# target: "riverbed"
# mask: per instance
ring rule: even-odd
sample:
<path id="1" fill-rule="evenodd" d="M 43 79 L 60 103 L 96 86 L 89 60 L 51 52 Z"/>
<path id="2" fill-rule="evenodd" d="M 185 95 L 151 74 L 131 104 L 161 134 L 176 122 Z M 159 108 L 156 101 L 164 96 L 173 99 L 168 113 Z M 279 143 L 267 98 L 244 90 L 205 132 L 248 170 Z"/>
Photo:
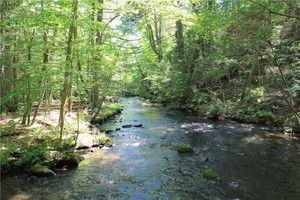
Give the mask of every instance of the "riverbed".
<path id="1" fill-rule="evenodd" d="M 181 200 L 192 199 L 210 199 L 215 200 L 222 199 L 249 199 L 262 200 L 289 199 L 293 200 L 300 199 L 300 146 L 299 139 L 282 133 L 275 128 L 249 124 L 244 124 L 232 121 L 214 121 L 201 119 L 193 114 L 167 110 L 161 106 L 148 104 L 138 98 L 125 98 L 121 103 L 124 107 L 122 114 L 101 127 L 102 130 L 111 130 L 122 129 L 108 134 L 115 141 L 113 148 L 100 149 L 94 152 L 85 155 L 85 160 L 81 162 L 78 168 L 49 178 L 36 178 L 25 175 L 5 177 L 1 182 L 1 199 L 79 199 L 123 199 L 143 200 L 152 199 L 166 199 Z M 179 143 L 193 146 L 194 152 L 186 154 L 178 154 L 176 147 Z M 205 169 L 212 169 L 219 175 L 219 179 L 207 179 L 203 175 Z M 142 124 L 143 127 L 120 128 L 127 124 Z"/>

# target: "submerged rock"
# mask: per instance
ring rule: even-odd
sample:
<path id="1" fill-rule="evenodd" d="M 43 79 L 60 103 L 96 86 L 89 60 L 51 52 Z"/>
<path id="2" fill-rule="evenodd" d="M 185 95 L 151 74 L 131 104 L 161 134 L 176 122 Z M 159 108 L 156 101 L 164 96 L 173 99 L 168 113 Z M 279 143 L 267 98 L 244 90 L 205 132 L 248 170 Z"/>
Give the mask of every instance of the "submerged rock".
<path id="1" fill-rule="evenodd" d="M 177 145 L 177 151 L 180 153 L 192 153 L 193 152 L 193 148 L 185 144 L 181 144 Z"/>
<path id="2" fill-rule="evenodd" d="M 140 124 L 137 124 L 133 125 L 133 127 L 142 127 L 144 125 Z"/>
<path id="3" fill-rule="evenodd" d="M 30 173 L 37 176 L 41 177 L 48 176 L 56 176 L 56 174 L 51 170 L 45 166 L 38 164 L 36 164 L 30 168 Z"/>
<path id="4" fill-rule="evenodd" d="M 132 124 L 125 124 L 127 125 L 123 125 L 122 128 L 129 128 L 133 126 Z"/>
<path id="5" fill-rule="evenodd" d="M 204 177 L 210 179 L 215 179 L 219 178 L 218 174 L 216 172 L 211 169 L 208 169 L 204 171 Z"/>

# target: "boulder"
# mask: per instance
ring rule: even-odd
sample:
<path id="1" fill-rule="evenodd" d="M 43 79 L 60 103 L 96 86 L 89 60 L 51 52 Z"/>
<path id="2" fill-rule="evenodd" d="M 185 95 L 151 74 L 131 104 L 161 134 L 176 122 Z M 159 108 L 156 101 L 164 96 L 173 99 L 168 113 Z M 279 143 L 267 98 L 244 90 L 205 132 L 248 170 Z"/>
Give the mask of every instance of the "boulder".
<path id="1" fill-rule="evenodd" d="M 105 136 L 107 137 L 100 138 L 98 141 L 98 144 L 101 146 L 112 147 L 113 145 L 113 140 L 109 137 Z"/>
<path id="2" fill-rule="evenodd" d="M 79 162 L 83 159 L 77 154 L 72 152 L 65 152 L 63 153 L 62 153 L 60 157 L 56 161 L 56 168 L 60 168 L 65 167 L 70 169 L 78 167 Z"/>
<path id="3" fill-rule="evenodd" d="M 42 177 L 47 176 L 56 176 L 56 174 L 51 170 L 45 166 L 38 164 L 36 164 L 30 168 L 30 173 L 36 176 Z"/>
<path id="4" fill-rule="evenodd" d="M 69 168 L 74 168 L 78 167 L 79 162 L 83 159 L 80 155 L 75 153 L 71 151 L 54 151 L 50 153 L 51 161 L 46 164 L 48 166 L 51 168 Z"/>
<path id="5" fill-rule="evenodd" d="M 85 133 L 81 133 L 83 134 L 79 134 L 77 141 L 77 144 L 75 149 L 77 150 L 82 149 L 86 149 L 91 147 L 95 144 L 98 144 L 98 139 L 99 141 L 100 136 L 93 135 Z"/>

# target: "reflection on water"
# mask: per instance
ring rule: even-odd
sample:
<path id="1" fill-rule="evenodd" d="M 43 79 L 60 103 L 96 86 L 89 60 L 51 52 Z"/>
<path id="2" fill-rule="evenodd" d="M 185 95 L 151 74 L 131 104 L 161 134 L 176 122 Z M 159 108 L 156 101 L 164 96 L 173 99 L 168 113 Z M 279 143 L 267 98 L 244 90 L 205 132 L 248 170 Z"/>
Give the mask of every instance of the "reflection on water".
<path id="1" fill-rule="evenodd" d="M 69 172 L 60 174 L 56 177 L 35 179 L 24 174 L 18 178 L 12 177 L 5 177 L 1 182 L 1 199 L 134 199 L 138 200 L 145 199 L 171 199 L 175 200 L 182 199 L 300 199 L 300 160 L 299 141 L 274 130 L 250 124 L 241 124 L 236 122 L 200 120 L 196 116 L 174 111 L 168 111 L 158 106 L 150 106 L 134 98 L 124 99 L 123 104 L 125 108 L 121 116 L 122 122 L 118 120 L 104 125 L 101 129 L 114 129 L 125 124 L 133 124 L 142 123 L 144 128 L 129 128 L 110 133 L 116 143 L 112 149 L 99 150 L 92 154 L 88 154 L 78 168 Z M 176 145 L 181 143 L 189 144 L 195 149 L 193 154 L 177 154 Z M 220 176 L 220 180 L 210 180 L 203 177 L 204 169 L 214 169 Z"/>

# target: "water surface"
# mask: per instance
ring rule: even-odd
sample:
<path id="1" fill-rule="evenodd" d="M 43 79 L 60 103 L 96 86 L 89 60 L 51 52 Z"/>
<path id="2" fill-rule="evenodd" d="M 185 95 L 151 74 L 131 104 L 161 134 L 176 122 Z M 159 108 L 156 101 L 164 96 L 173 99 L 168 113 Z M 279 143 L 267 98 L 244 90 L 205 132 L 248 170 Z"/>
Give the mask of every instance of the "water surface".
<path id="1" fill-rule="evenodd" d="M 113 148 L 99 150 L 92 154 L 88 154 L 84 160 L 77 169 L 60 174 L 55 177 L 34 179 L 25 175 L 14 177 L 6 177 L 1 182 L 1 199 L 98 199 L 131 199 L 135 200 L 160 199 L 171 199 L 175 200 L 184 199 L 252 199 L 264 200 L 283 199 L 300 200 L 300 144 L 298 139 L 282 134 L 275 129 L 249 124 L 245 124 L 229 121 L 212 121 L 200 119 L 193 115 L 176 111 L 169 111 L 159 106 L 150 106 L 144 103 L 137 98 L 127 98 L 122 101 L 124 109 L 118 120 L 113 120 L 100 128 L 103 129 L 114 129 L 126 124 L 143 124 L 143 128 L 124 128 L 119 131 L 112 132 L 110 136 L 114 139 L 115 144 Z M 194 154 L 178 154 L 175 146 L 182 143 L 187 144 L 194 148 Z M 220 180 L 210 180 L 203 177 L 203 171 L 211 168 L 219 174 Z"/>

